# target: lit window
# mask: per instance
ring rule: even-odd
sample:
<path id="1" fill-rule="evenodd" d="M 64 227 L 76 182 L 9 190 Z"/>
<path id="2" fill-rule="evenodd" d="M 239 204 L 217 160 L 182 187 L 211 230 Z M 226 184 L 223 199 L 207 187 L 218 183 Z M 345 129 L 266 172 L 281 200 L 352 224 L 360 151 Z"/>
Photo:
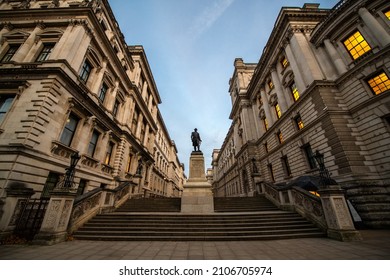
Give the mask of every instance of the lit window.
<path id="1" fill-rule="evenodd" d="M 368 79 L 368 83 L 371 88 L 376 95 L 377 95 L 390 89 L 390 81 L 386 73 L 383 72 L 377 76 L 374 77 L 369 80 Z"/>
<path id="2" fill-rule="evenodd" d="M 130 173 L 131 169 L 132 156 L 133 155 L 129 154 L 128 160 L 126 168 L 126 172 L 129 173 Z"/>
<path id="3" fill-rule="evenodd" d="M 386 12 L 385 11 L 385 15 L 390 21 L 390 10 Z"/>
<path id="4" fill-rule="evenodd" d="M 294 101 L 297 101 L 299 98 L 300 97 L 299 92 L 295 83 L 293 83 L 290 87 L 291 91 Z"/>
<path id="5" fill-rule="evenodd" d="M 15 95 L 0 95 L 0 124 L 4 118 L 6 114 L 9 110 L 15 97 Z"/>
<path id="6" fill-rule="evenodd" d="M 46 61 L 48 59 L 51 52 L 54 46 L 54 44 L 45 44 L 41 52 L 37 58 L 36 61 L 39 62 Z"/>
<path id="7" fill-rule="evenodd" d="M 280 130 L 279 132 L 278 130 L 277 135 L 276 133 L 279 143 L 283 143 L 284 139 L 283 141 L 283 136 Z"/>
<path id="8" fill-rule="evenodd" d="M 9 48 L 1 60 L 1 62 L 7 62 L 11 61 L 12 58 L 18 49 L 20 45 L 10 45 Z"/>
<path id="9" fill-rule="evenodd" d="M 278 103 L 277 102 L 275 106 L 274 106 L 277 117 L 279 119 L 281 116 L 282 115 L 280 107 Z"/>
<path id="10" fill-rule="evenodd" d="M 85 61 L 83 65 L 79 76 L 80 78 L 83 82 L 87 82 L 87 81 L 92 70 L 92 67 L 90 63 L 86 60 Z"/>
<path id="11" fill-rule="evenodd" d="M 269 127 L 268 126 L 268 122 L 266 118 L 263 119 L 263 124 L 266 131 L 267 131 Z"/>
<path id="12" fill-rule="evenodd" d="M 371 50 L 371 48 L 365 39 L 358 30 L 355 33 L 346 40 L 345 39 L 344 44 L 350 54 L 354 60 L 358 59 L 360 57 L 364 54 Z"/>
<path id="13" fill-rule="evenodd" d="M 286 68 L 288 65 L 288 61 L 286 57 L 283 57 L 280 62 L 283 68 Z"/>
<path id="14" fill-rule="evenodd" d="M 104 162 L 107 165 L 109 165 L 111 161 L 111 157 L 113 152 L 114 144 L 111 142 L 110 142 L 107 148 L 106 154 Z"/>
<path id="15" fill-rule="evenodd" d="M 298 129 L 300 130 L 304 128 L 304 124 L 302 120 L 300 115 L 299 115 L 295 117 L 294 120 Z"/>
<path id="16" fill-rule="evenodd" d="M 272 89 L 274 88 L 274 85 L 271 79 L 270 81 L 269 79 L 268 84 L 269 88 Z"/>
<path id="17" fill-rule="evenodd" d="M 76 130 L 79 119 L 75 116 L 71 114 L 68 119 L 60 138 L 60 142 L 67 146 L 70 146 L 71 143 Z"/>
<path id="18" fill-rule="evenodd" d="M 101 102 L 105 102 L 104 101 L 106 95 L 107 89 L 108 91 L 108 86 L 104 83 L 103 83 L 100 90 L 99 95 L 99 99 Z"/>

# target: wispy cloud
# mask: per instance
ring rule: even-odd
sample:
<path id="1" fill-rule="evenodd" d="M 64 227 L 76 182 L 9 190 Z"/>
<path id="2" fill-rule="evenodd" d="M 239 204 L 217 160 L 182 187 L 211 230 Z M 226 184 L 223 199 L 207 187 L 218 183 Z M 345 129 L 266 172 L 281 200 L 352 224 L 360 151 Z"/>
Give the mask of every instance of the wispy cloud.
<path id="1" fill-rule="evenodd" d="M 214 24 L 218 19 L 230 6 L 235 0 L 216 0 L 210 5 L 206 7 L 203 11 L 195 20 L 189 30 L 190 35 L 194 40 L 200 36 Z"/>

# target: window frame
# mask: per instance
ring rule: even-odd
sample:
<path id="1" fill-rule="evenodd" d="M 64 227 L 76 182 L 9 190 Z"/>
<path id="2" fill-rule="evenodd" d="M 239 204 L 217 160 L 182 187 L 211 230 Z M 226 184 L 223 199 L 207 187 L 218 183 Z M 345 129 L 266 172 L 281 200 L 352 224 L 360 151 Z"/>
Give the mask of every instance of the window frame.
<path id="1" fill-rule="evenodd" d="M 285 172 L 286 177 L 291 177 L 292 175 L 291 169 L 288 159 L 287 155 L 285 155 L 281 157 L 281 160 L 284 172 Z"/>
<path id="2" fill-rule="evenodd" d="M 65 124 L 60 135 L 59 142 L 66 146 L 71 147 L 74 137 L 77 131 L 78 126 L 80 121 L 80 119 L 77 115 L 72 112 L 68 115 Z M 70 118 L 73 117 L 76 122 L 75 125 L 73 132 L 72 130 L 67 128 L 68 123 L 70 123 Z M 70 130 L 71 135 L 69 141 L 68 140 L 65 144 L 65 138 L 62 137 L 66 137 L 65 132 L 69 132 Z M 66 143 L 70 142 L 69 143 L 69 144 Z"/>
<path id="3" fill-rule="evenodd" d="M 369 53 L 372 52 L 372 47 L 368 42 L 366 38 L 359 29 L 355 29 L 353 32 L 349 33 L 349 35 L 344 38 L 341 42 L 344 47 L 352 60 L 352 61 L 356 61 L 363 57 Z M 359 54 L 357 51 L 358 56 L 355 58 L 353 54 L 350 52 L 353 50 L 358 46 L 359 46 L 364 50 L 365 49 L 361 46 L 360 45 L 361 43 L 360 41 L 357 45 L 353 45 L 353 46 L 350 50 L 348 47 L 346 43 L 346 41 L 350 40 L 353 36 L 356 41 L 358 37 L 354 37 L 358 32 L 361 37 L 362 37 L 364 42 L 366 42 L 366 43 L 369 48 L 370 49 L 363 52 L 365 53 Z"/>
<path id="4" fill-rule="evenodd" d="M 305 126 L 300 114 L 297 114 L 294 118 L 294 122 L 296 126 L 296 127 L 298 130 L 302 130 L 304 127 Z"/>
<path id="5" fill-rule="evenodd" d="M 372 76 L 371 74 L 366 80 L 366 82 L 372 93 L 376 96 L 380 95 L 390 90 L 390 78 L 386 71 L 383 70 L 375 72 Z M 387 80 L 387 84 L 383 85 L 387 88 L 386 89 L 377 93 L 374 88 L 370 83 L 370 81 L 376 79 L 374 78 L 379 78 L 382 74 L 386 76 Z M 376 88 L 377 87 L 381 84 L 376 84 Z"/>
<path id="6" fill-rule="evenodd" d="M 4 122 L 8 114 L 11 110 L 15 101 L 17 94 L 13 93 L 1 93 L 0 91 L 0 125 Z M 6 104 L 6 101 L 9 100 L 10 98 L 11 100 L 6 107 L 3 108 L 4 104 Z M 1 101 L 4 97 L 4 101 L 3 102 Z"/>
<path id="7" fill-rule="evenodd" d="M 36 59 L 35 62 L 43 62 L 48 60 L 54 48 L 56 43 L 52 42 L 45 42 L 44 41 L 43 46 Z M 47 51 L 47 47 L 50 47 L 49 51 L 48 49 Z"/>
<path id="8" fill-rule="evenodd" d="M 91 62 L 87 59 L 85 59 L 82 65 L 79 75 L 80 80 L 85 84 L 86 84 L 92 72 L 93 68 L 93 66 Z"/>
<path id="9" fill-rule="evenodd" d="M 106 165 L 110 165 L 112 160 L 112 156 L 114 151 L 115 143 L 111 141 L 110 141 L 107 146 L 106 151 L 105 157 L 104 160 L 104 164 Z"/>
<path id="10" fill-rule="evenodd" d="M 304 153 L 308 166 L 311 169 L 309 170 L 317 169 L 318 167 L 314 157 L 314 154 L 310 144 L 308 143 L 301 147 Z"/>
<path id="11" fill-rule="evenodd" d="M 21 46 L 21 44 L 9 44 L 7 51 L 5 52 L 0 61 L 0 63 L 6 63 L 10 62 Z M 13 49 L 13 53 L 12 51 Z"/>
<path id="12" fill-rule="evenodd" d="M 87 154 L 88 156 L 93 157 L 96 151 L 97 145 L 101 134 L 98 130 L 94 129 L 92 132 L 90 140 L 88 144 Z M 96 136 L 96 142 L 92 142 L 94 137 L 95 134 Z"/>

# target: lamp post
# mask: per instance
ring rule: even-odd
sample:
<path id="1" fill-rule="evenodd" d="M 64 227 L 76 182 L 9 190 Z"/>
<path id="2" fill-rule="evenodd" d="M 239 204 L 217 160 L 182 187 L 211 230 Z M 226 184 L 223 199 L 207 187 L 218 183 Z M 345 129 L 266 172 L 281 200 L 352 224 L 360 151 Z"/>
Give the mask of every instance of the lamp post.
<path id="1" fill-rule="evenodd" d="M 325 166 L 324 161 L 324 155 L 317 150 L 316 149 L 314 156 L 315 159 L 319 166 L 320 176 L 322 184 L 322 187 L 325 187 L 330 180 L 330 175 L 328 171 Z"/>
<path id="2" fill-rule="evenodd" d="M 69 190 L 72 189 L 74 179 L 75 169 L 76 166 L 81 157 L 80 156 L 78 152 L 74 152 L 71 157 L 70 166 L 66 168 L 66 172 L 63 180 L 62 183 L 62 185 L 60 181 L 58 188 L 65 190 Z"/>

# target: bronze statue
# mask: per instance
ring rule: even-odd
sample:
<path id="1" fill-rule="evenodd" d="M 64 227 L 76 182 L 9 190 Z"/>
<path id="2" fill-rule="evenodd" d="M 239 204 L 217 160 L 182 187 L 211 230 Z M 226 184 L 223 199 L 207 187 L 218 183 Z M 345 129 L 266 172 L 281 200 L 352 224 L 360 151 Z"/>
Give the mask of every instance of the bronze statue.
<path id="1" fill-rule="evenodd" d="M 197 133 L 197 128 L 195 128 L 193 132 L 191 134 L 191 138 L 195 153 L 197 151 L 201 152 L 200 149 L 200 145 L 202 141 L 198 132 Z"/>

